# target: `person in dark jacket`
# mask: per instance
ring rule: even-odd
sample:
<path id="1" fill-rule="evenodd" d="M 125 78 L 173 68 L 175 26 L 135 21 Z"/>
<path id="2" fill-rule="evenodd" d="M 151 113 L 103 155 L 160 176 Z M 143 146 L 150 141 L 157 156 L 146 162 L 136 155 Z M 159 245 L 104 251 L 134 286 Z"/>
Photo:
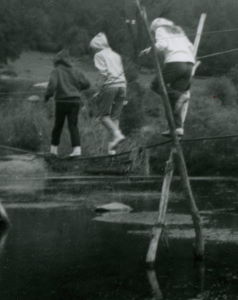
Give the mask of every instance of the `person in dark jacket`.
<path id="1" fill-rule="evenodd" d="M 80 107 L 80 91 L 91 87 L 89 82 L 82 73 L 72 67 L 70 60 L 70 57 L 67 50 L 61 50 L 56 56 L 54 60 L 54 65 L 55 67 L 50 76 L 50 78 L 45 95 L 45 103 L 53 96 L 55 100 L 55 121 L 54 126 L 52 131 L 52 135 L 50 151 L 51 154 L 58 155 L 58 146 L 60 142 L 60 138 L 66 117 L 68 122 L 68 127 L 70 134 L 73 151 L 69 156 L 77 156 L 81 155 L 80 137 L 77 125 L 78 121 L 78 115 Z"/>

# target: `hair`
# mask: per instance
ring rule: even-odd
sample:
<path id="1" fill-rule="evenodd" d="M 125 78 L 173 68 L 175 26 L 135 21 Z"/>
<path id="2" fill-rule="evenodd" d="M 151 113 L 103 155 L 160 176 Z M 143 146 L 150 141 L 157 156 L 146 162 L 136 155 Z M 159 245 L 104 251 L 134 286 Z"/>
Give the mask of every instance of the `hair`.
<path id="1" fill-rule="evenodd" d="M 166 30 L 170 33 L 185 35 L 185 33 L 181 27 L 180 26 L 172 25 L 174 26 L 167 25 L 162 26 L 167 29 Z"/>

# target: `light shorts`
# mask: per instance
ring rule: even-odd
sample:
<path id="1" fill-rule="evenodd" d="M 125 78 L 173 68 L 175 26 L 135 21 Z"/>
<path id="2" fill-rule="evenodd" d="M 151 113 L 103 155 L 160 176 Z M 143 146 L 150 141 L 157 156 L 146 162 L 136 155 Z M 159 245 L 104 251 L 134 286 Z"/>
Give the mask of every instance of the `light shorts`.
<path id="1" fill-rule="evenodd" d="M 112 120 L 113 119 L 115 120 L 119 120 L 123 107 L 123 102 L 125 101 L 126 95 L 126 88 L 122 87 L 104 87 L 100 93 L 99 93 L 96 103 L 97 101 L 97 117 L 110 116 Z"/>

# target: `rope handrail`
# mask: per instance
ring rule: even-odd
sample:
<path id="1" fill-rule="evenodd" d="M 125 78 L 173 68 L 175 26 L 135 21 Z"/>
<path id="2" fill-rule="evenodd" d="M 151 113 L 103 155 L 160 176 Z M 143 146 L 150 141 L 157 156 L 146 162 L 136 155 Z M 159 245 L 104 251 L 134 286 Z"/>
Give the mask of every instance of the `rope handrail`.
<path id="1" fill-rule="evenodd" d="M 108 158 L 113 159 L 113 158 L 131 154 L 133 151 L 137 150 L 142 151 L 146 149 L 150 149 L 160 147 L 171 143 L 173 141 L 170 139 L 167 140 L 159 143 L 142 146 L 132 148 L 131 150 L 126 151 L 113 155 L 105 155 L 85 156 L 74 158 L 68 157 L 70 156 L 58 158 L 63 160 L 66 159 L 88 160 L 91 159 L 99 159 Z M 181 139 L 181 143 L 187 143 L 203 141 L 214 140 L 230 139 L 234 138 L 238 138 L 238 133 L 233 135 L 216 136 L 212 136 L 193 138 L 185 139 Z M 4 149 L 22 153 L 34 155 L 40 157 L 45 157 L 45 153 L 42 153 L 30 151 L 23 149 L 4 145 L 0 145 L 0 149 Z"/>
<path id="2" fill-rule="evenodd" d="M 218 52 L 211 53 L 203 56 L 198 57 L 198 59 L 202 59 L 212 57 L 221 55 L 234 52 L 238 51 L 238 48 L 234 48 L 232 49 L 226 50 Z"/>

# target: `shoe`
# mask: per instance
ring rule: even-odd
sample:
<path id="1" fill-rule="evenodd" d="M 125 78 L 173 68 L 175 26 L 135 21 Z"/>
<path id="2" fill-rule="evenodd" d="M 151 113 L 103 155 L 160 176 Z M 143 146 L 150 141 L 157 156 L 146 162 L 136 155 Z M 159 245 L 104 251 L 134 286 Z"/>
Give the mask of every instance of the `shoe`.
<path id="1" fill-rule="evenodd" d="M 116 155 L 116 151 L 114 150 L 108 150 L 108 155 Z"/>
<path id="2" fill-rule="evenodd" d="M 81 156 L 81 148 L 82 147 L 78 146 L 73 148 L 73 152 L 68 156 L 72 157 Z"/>
<path id="3" fill-rule="evenodd" d="M 51 145 L 50 148 L 50 154 L 57 156 L 58 154 L 58 146 Z"/>
<path id="4" fill-rule="evenodd" d="M 125 140 L 125 136 L 121 133 L 119 134 L 115 137 L 113 141 L 109 142 L 108 147 L 108 149 L 109 151 L 114 149 L 118 144 Z"/>
<path id="5" fill-rule="evenodd" d="M 175 132 L 177 136 L 181 137 L 182 136 L 184 135 L 184 129 L 182 128 L 176 128 Z M 161 134 L 166 137 L 170 137 L 171 136 L 170 131 L 171 130 L 167 130 L 161 133 Z"/>
<path id="6" fill-rule="evenodd" d="M 182 128 L 176 128 L 176 131 L 175 131 L 178 136 L 183 136 L 184 134 L 184 129 Z"/>
<path id="7" fill-rule="evenodd" d="M 167 130 L 163 132 L 162 131 L 161 135 L 166 137 L 170 137 L 170 132 L 171 131 Z"/>

